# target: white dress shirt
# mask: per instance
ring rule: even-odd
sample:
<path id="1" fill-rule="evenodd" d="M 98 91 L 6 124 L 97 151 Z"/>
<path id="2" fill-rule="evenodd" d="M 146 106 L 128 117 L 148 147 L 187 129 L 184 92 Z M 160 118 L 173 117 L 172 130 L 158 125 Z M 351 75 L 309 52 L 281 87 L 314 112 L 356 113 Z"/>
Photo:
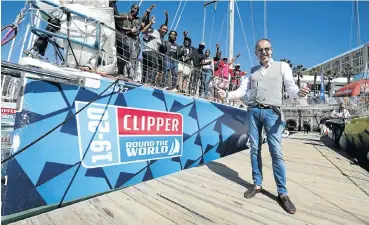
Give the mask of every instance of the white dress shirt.
<path id="1" fill-rule="evenodd" d="M 351 117 L 351 116 L 348 110 L 346 109 L 345 109 L 341 112 L 334 110 L 332 111 L 331 116 L 331 117 L 336 118 L 342 118 L 346 119 Z"/>
<path id="2" fill-rule="evenodd" d="M 240 87 L 236 90 L 228 93 L 228 97 L 227 98 L 228 100 L 232 100 L 239 99 L 245 100 L 247 99 L 243 98 L 250 89 L 251 85 L 250 78 L 251 74 L 252 74 L 257 71 L 260 70 L 260 72 L 263 77 L 267 74 L 268 68 L 273 64 L 274 60 L 270 59 L 268 63 L 268 67 L 267 68 L 263 66 L 259 65 L 254 67 L 251 69 L 251 73 L 245 76 L 245 77 L 241 82 L 241 83 Z M 283 76 L 283 80 L 285 87 L 285 89 L 290 97 L 291 98 L 299 98 L 298 94 L 300 90 L 296 84 L 295 83 L 292 72 L 291 68 L 288 63 L 282 62 L 281 68 L 281 72 Z"/>
<path id="3" fill-rule="evenodd" d="M 162 38 L 158 30 L 151 28 L 143 34 L 143 38 L 145 42 L 144 45 L 143 51 L 158 51 L 160 46 L 162 43 Z"/>

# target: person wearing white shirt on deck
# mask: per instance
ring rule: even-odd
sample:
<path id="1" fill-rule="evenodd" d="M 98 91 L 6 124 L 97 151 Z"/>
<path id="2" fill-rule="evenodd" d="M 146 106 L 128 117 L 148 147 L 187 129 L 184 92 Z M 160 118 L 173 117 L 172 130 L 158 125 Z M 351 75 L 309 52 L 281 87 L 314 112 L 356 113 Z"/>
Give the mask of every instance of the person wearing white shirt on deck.
<path id="1" fill-rule="evenodd" d="M 310 89 L 306 87 L 299 89 L 293 79 L 292 71 L 288 63 L 275 61 L 272 58 L 272 49 L 271 42 L 267 39 L 261 39 L 256 44 L 255 49 L 255 53 L 261 64 L 252 68 L 250 73 L 242 81 L 240 87 L 236 90 L 228 93 L 224 90 L 218 89 L 219 96 L 230 100 L 243 98 L 246 94 L 246 102 L 248 106 L 248 129 L 250 141 L 250 153 L 254 186 L 244 193 L 244 198 L 251 198 L 262 191 L 262 173 L 261 150 L 259 146 L 263 126 L 266 132 L 269 149 L 272 159 L 273 172 L 277 187 L 278 197 L 278 201 L 285 210 L 289 213 L 294 214 L 297 210 L 287 195 L 285 166 L 282 153 L 281 144 L 282 134 L 285 128 L 285 122 L 280 108 L 282 104 L 282 88 L 284 84 L 286 90 L 291 98 L 305 97 L 309 93 Z"/>
<path id="2" fill-rule="evenodd" d="M 339 106 L 339 108 L 338 112 L 335 110 L 332 111 L 331 116 L 333 118 L 341 118 L 345 120 L 351 117 L 350 113 L 349 112 L 345 107 L 343 103 L 342 102 Z"/>

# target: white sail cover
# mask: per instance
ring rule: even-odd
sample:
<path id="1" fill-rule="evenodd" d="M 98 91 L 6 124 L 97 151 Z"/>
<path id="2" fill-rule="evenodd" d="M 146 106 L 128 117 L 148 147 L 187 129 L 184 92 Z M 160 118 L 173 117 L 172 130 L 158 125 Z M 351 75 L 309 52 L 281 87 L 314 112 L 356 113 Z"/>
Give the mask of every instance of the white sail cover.
<path id="1" fill-rule="evenodd" d="M 110 74 L 116 74 L 116 61 L 115 34 L 115 30 L 114 13 L 113 8 L 109 8 L 109 0 L 51 0 L 47 2 L 57 5 L 62 6 L 93 19 L 94 20 L 88 20 L 84 17 L 71 13 L 71 19 L 68 23 L 67 16 L 57 7 L 52 7 L 48 4 L 43 2 L 37 1 L 37 5 L 42 9 L 46 9 L 49 14 L 61 19 L 61 28 L 58 34 L 67 35 L 69 34 L 69 38 L 91 46 L 95 44 L 96 40 L 100 38 L 100 58 L 101 64 L 96 69 L 97 72 L 104 72 Z M 69 44 L 67 40 L 63 40 L 61 46 L 65 47 L 66 55 L 66 66 L 76 68 L 77 66 L 87 66 L 94 69 L 98 58 L 99 50 L 79 44 L 71 42 L 71 48 L 66 48 Z M 97 37 L 98 21 L 106 25 L 101 26 L 99 38 Z"/>

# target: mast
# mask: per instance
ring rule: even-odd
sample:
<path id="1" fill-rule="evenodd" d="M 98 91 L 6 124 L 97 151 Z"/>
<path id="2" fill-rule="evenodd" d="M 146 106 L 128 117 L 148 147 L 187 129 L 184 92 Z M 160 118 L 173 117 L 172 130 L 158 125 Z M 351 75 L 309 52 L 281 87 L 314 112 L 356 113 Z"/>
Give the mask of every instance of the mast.
<path id="1" fill-rule="evenodd" d="M 204 42 L 205 30 L 206 25 L 205 27 L 206 21 L 206 7 L 204 4 L 204 10 L 203 25 L 202 40 L 202 42 Z"/>
<path id="2" fill-rule="evenodd" d="M 232 60 L 233 56 L 233 52 L 234 36 L 234 0 L 230 0 L 229 5 L 229 15 L 230 13 L 229 22 L 229 42 L 228 55 L 228 59 L 231 60 Z"/>
<path id="3" fill-rule="evenodd" d="M 206 7 L 211 4 L 215 3 L 219 0 L 212 0 L 214 1 L 205 2 L 204 5 L 204 9 L 203 24 L 203 29 L 202 38 L 202 42 L 206 41 L 204 40 L 205 36 L 205 32 L 206 18 Z"/>

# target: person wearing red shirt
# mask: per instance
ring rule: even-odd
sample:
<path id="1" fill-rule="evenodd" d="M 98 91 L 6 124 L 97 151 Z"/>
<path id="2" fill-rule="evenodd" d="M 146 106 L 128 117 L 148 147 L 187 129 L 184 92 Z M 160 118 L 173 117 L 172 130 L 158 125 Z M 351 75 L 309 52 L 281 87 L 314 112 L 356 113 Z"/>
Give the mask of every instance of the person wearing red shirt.
<path id="1" fill-rule="evenodd" d="M 219 65 L 218 74 L 215 72 L 214 82 L 214 86 L 216 90 L 218 88 L 226 91 L 229 87 L 230 78 L 229 68 L 237 59 L 240 55 L 239 53 L 236 57 L 229 62 L 228 63 L 228 58 L 223 58 L 221 62 L 217 65 Z M 216 101 L 217 102 L 219 102 L 219 96 L 215 95 Z"/>
<path id="2" fill-rule="evenodd" d="M 237 89 L 240 85 L 240 83 L 241 77 L 247 74 L 247 72 L 241 71 L 240 68 L 240 64 L 236 63 L 238 64 L 235 64 L 235 69 L 230 69 L 231 79 L 230 87 L 229 87 L 231 92 Z"/>

